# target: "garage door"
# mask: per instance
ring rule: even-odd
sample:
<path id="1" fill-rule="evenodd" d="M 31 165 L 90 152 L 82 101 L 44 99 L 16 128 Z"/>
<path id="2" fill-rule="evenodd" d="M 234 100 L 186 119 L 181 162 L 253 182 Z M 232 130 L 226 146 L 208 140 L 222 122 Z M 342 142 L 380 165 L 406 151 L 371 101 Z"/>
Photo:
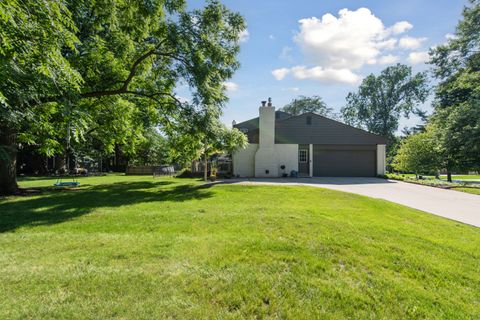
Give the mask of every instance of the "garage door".
<path id="1" fill-rule="evenodd" d="M 369 177 L 376 176 L 376 146 L 337 146 L 315 145 L 313 147 L 313 176 L 336 177 Z"/>

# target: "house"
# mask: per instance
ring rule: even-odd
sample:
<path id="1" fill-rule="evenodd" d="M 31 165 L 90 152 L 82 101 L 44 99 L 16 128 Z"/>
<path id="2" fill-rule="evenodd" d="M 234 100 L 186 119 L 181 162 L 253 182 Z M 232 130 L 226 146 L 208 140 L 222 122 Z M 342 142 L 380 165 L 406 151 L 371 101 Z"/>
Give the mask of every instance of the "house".
<path id="1" fill-rule="evenodd" d="M 299 176 L 310 177 L 320 176 L 333 177 L 372 177 L 385 174 L 385 151 L 387 142 L 386 138 L 339 122 L 313 113 L 307 113 L 296 116 L 280 111 L 275 111 L 270 98 L 268 104 L 263 100 L 259 110 L 259 117 L 233 125 L 247 135 L 249 143 L 247 148 L 239 150 L 233 154 L 233 172 L 235 176 L 244 177 L 279 177 L 297 170 Z"/>

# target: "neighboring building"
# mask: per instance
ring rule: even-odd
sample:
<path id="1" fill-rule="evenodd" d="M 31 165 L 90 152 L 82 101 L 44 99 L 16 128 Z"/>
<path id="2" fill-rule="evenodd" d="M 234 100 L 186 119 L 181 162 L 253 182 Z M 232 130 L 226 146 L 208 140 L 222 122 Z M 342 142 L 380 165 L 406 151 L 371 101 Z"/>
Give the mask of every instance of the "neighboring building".
<path id="1" fill-rule="evenodd" d="M 276 111 L 269 100 L 268 106 L 264 100 L 259 110 L 259 117 L 233 125 L 248 136 L 249 144 L 247 148 L 239 150 L 233 154 L 233 172 L 235 176 L 246 177 L 279 177 L 285 174 L 290 175 L 291 171 L 297 171 L 300 176 L 321 176 L 334 177 L 338 176 L 353 177 L 370 177 L 385 174 L 385 150 L 387 141 L 384 137 L 311 113 L 294 116 L 284 112 Z"/>

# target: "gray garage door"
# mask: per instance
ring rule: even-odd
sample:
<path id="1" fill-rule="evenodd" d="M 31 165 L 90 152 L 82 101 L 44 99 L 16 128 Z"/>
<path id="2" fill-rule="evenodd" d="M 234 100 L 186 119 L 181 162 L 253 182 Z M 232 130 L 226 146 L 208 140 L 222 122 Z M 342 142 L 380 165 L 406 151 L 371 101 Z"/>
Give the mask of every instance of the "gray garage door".
<path id="1" fill-rule="evenodd" d="M 337 146 L 333 145 L 313 145 L 313 176 L 336 177 L 371 177 L 376 175 L 376 146 L 345 146 L 341 145 Z"/>

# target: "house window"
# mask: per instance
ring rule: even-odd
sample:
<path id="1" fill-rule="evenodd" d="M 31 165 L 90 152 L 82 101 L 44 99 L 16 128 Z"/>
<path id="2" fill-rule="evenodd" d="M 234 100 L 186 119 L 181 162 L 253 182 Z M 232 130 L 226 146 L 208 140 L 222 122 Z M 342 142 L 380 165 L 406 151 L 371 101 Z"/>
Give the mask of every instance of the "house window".
<path id="1" fill-rule="evenodd" d="M 299 162 L 302 163 L 306 163 L 307 161 L 307 150 L 303 149 L 300 149 L 299 152 Z"/>
<path id="2" fill-rule="evenodd" d="M 306 123 L 307 125 L 311 125 L 312 119 L 312 117 L 311 116 L 307 116 L 306 119 Z"/>

